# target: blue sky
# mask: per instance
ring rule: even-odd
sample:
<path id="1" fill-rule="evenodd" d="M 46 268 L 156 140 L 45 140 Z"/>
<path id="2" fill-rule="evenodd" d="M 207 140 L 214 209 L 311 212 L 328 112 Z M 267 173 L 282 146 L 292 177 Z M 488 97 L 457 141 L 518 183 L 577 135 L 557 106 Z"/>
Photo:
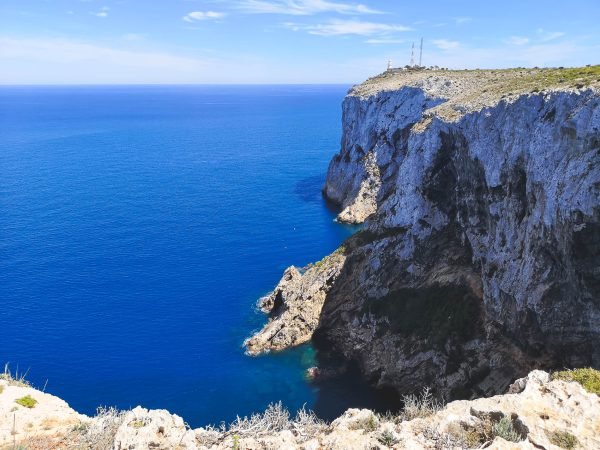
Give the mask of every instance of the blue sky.
<path id="1" fill-rule="evenodd" d="M 489 1 L 456 0 L 403 1 L 361 0 L 356 2 L 343 0 L 0 0 L 0 84 L 132 83 L 355 83 L 384 70 L 389 58 L 396 66 L 409 63 L 411 44 L 424 37 L 423 64 L 459 68 L 495 68 L 515 66 L 568 66 L 600 63 L 600 0 L 545 1 L 515 0 Z"/>

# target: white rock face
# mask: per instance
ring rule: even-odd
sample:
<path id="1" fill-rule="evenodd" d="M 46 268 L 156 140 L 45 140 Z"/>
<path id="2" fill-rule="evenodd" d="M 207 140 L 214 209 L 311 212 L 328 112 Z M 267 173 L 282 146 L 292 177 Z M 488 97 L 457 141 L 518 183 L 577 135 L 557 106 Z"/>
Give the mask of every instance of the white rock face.
<path id="1" fill-rule="evenodd" d="M 338 220 L 365 223 L 366 232 L 353 238 L 356 244 L 324 302 L 317 332 L 326 344 L 359 364 L 377 385 L 411 391 L 421 379 L 433 379 L 436 388 L 452 396 L 455 389 L 467 388 L 471 395 L 501 393 L 510 380 L 536 367 L 600 366 L 600 158 L 600 84 L 594 79 L 589 87 L 531 90 L 536 71 L 517 74 L 510 72 L 479 71 L 473 72 L 424 72 L 384 75 L 354 88 L 344 101 L 342 150 L 331 161 L 323 194 L 343 207 Z M 428 323 L 419 319 L 426 315 L 431 318 Z"/>
<path id="2" fill-rule="evenodd" d="M 6 380 L 0 380 L 0 449 L 10 446 L 11 449 L 14 442 L 25 442 L 34 437 L 47 439 L 47 442 L 52 442 L 54 437 L 63 435 L 71 431 L 75 426 L 88 423 L 91 419 L 72 410 L 66 402 L 54 396 L 29 387 L 13 385 Z M 36 402 L 33 408 L 29 408 L 20 405 L 15 401 L 27 396 L 33 398 Z"/>
<path id="3" fill-rule="evenodd" d="M 197 450 L 197 446 L 194 431 L 186 427 L 182 418 L 165 410 L 148 410 L 138 406 L 125 414 L 123 421 L 116 433 L 114 440 L 114 450 L 154 449 L 159 450 L 180 449 Z"/>
<path id="4" fill-rule="evenodd" d="M 40 401 L 35 407 L 22 412 L 20 419 L 31 424 L 25 432 L 18 431 L 15 442 L 41 450 L 59 449 L 124 450 L 148 449 L 167 450 L 242 450 L 319 450 L 409 449 L 419 450 L 481 448 L 502 449 L 536 449 L 559 450 L 555 438 L 558 432 L 564 437 L 567 433 L 576 439 L 578 449 L 593 450 L 600 448 L 600 397 L 587 392 L 576 382 L 552 381 L 546 372 L 533 371 L 526 377 L 517 381 L 512 385 L 508 394 L 470 401 L 455 401 L 436 412 L 422 413 L 412 420 L 382 418 L 367 409 L 350 409 L 329 425 L 323 424 L 310 428 L 294 423 L 281 430 L 271 430 L 264 425 L 242 434 L 200 428 L 195 430 L 189 429 L 181 418 L 164 410 L 149 410 L 138 407 L 121 415 L 108 418 L 112 422 L 119 419 L 115 430 L 106 424 L 107 417 L 89 418 L 79 415 L 59 399 L 30 388 L 11 389 L 8 396 L 2 400 L 7 391 L 0 393 L 0 402 L 8 402 L 16 394 L 26 392 Z M 493 432 L 493 426 L 503 418 L 510 419 L 511 427 L 518 433 L 514 441 L 507 441 Z M 0 418 L 0 430 L 12 428 L 12 418 L 2 414 Z M 8 440 L 4 439 L 0 448 L 13 449 L 13 439 Z"/>

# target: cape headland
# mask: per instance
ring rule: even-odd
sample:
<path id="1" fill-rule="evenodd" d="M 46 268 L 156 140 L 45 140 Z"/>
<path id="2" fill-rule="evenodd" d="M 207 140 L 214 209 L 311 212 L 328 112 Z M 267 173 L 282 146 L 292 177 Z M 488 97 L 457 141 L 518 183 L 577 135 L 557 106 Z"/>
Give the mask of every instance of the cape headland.
<path id="1" fill-rule="evenodd" d="M 301 273 L 294 268 L 287 269 L 281 281 L 263 304 L 270 317 L 266 327 L 245 342 L 249 354 L 282 349 L 312 339 L 325 366 L 331 354 L 357 365 L 371 385 L 395 390 L 399 395 L 415 392 L 425 384 L 449 400 L 504 393 L 510 383 L 534 369 L 554 369 L 600 365 L 600 65 L 580 68 L 452 71 L 442 70 L 390 70 L 351 89 L 343 103 L 343 133 L 340 152 L 331 159 L 323 194 L 340 206 L 338 221 L 363 224 L 362 230 L 348 239 L 338 250 Z"/>
<path id="2" fill-rule="evenodd" d="M 263 413 L 239 419 L 229 425 L 190 429 L 182 418 L 165 411 L 137 407 L 126 412 L 102 408 L 94 418 L 79 414 L 60 399 L 32 387 L 7 371 L 0 375 L 0 449 L 88 449 L 92 450 L 179 449 L 307 449 L 598 449 L 600 446 L 600 315 L 600 65 L 577 68 L 456 71 L 440 70 L 390 70 L 351 89 L 343 103 L 343 134 L 340 152 L 331 160 L 323 195 L 340 206 L 338 221 L 363 225 L 338 250 L 303 269 L 289 267 L 276 287 L 259 305 L 269 318 L 264 328 L 244 342 L 249 355 L 277 351 L 311 341 L 317 350 L 320 367 L 312 374 L 334 374 L 349 364 L 356 365 L 371 385 L 396 392 L 404 407 L 398 414 L 384 415 L 352 408 L 328 425 L 304 409 L 293 418 L 282 404 L 273 404 Z M 445 407 L 437 398 L 450 401 Z"/>

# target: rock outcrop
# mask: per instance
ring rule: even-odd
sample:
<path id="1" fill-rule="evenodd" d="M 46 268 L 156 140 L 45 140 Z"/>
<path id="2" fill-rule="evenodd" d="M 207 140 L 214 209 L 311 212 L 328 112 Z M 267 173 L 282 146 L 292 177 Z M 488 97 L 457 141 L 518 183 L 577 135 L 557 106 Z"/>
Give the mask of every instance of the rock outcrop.
<path id="1" fill-rule="evenodd" d="M 79 414 L 70 408 L 66 402 L 61 399 L 47 393 L 36 390 L 22 383 L 13 383 L 0 378 L 0 449 L 13 448 L 14 444 L 34 438 L 38 440 L 45 439 L 49 441 L 69 433 L 74 427 L 89 420 L 86 416 Z"/>
<path id="2" fill-rule="evenodd" d="M 600 449 L 600 396 L 585 391 L 579 383 L 554 380 L 545 372 L 533 371 L 525 378 L 515 381 L 507 394 L 470 401 L 455 401 L 442 408 L 425 396 L 412 403 L 399 416 L 380 416 L 369 410 L 350 409 L 330 424 L 323 423 L 306 414 L 292 421 L 285 410 L 276 408 L 251 422 L 244 419 L 228 428 L 200 428 L 193 430 L 186 426 L 183 419 L 164 410 L 149 410 L 139 407 L 123 413 L 114 412 L 91 418 L 77 414 L 61 400 L 28 387 L 21 388 L 0 394 L 0 449 L 27 448 L 45 450 L 53 449 L 128 450 L 224 450 L 236 449 L 251 450 L 300 449 L 304 450 L 425 449 L 466 449 L 470 448 L 507 449 L 535 449 L 558 450 L 562 448 Z M 13 426 L 13 420 L 8 408 L 14 405 L 14 395 L 26 393 L 39 400 L 35 407 L 19 410 L 19 422 L 32 423 L 27 430 L 20 429 L 15 433 L 6 434 Z"/>
<path id="3" fill-rule="evenodd" d="M 387 72 L 354 88 L 344 100 L 342 149 L 331 161 L 323 194 L 341 206 L 340 221 L 365 222 L 364 229 L 346 242 L 342 267 L 313 308 L 320 313 L 313 340 L 317 347 L 355 362 L 375 386 L 395 388 L 399 393 L 413 392 L 426 383 L 448 398 L 466 398 L 503 392 L 511 381 L 537 367 L 552 368 L 600 365 L 600 67 L 562 70 L 450 71 Z M 288 290 L 285 298 L 297 298 L 310 308 L 310 298 Z M 319 281 L 309 278 L 300 290 L 319 290 Z M 285 333 L 285 321 L 278 322 L 278 333 Z"/>
<path id="4" fill-rule="evenodd" d="M 258 306 L 262 311 L 269 314 L 269 321 L 262 330 L 244 342 L 248 354 L 253 355 L 274 350 L 281 350 L 288 347 L 301 344 L 310 340 L 318 324 L 322 307 L 326 296 L 338 276 L 345 261 L 344 249 L 340 249 L 331 255 L 305 269 L 303 274 L 293 266 L 289 267 L 276 287 L 270 294 L 260 299 Z"/>

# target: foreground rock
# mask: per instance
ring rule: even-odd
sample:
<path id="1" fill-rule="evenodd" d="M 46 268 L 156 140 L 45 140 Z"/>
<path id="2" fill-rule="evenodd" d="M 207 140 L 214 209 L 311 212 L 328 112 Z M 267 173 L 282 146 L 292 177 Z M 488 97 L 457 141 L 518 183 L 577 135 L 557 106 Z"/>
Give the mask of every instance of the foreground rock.
<path id="1" fill-rule="evenodd" d="M 587 392 L 577 382 L 551 381 L 547 372 L 533 371 L 525 378 L 513 383 L 508 394 L 470 401 L 454 401 L 441 410 L 428 396 L 420 396 L 416 402 L 409 401 L 403 415 L 382 417 L 368 410 L 351 409 L 330 424 L 323 423 L 306 413 L 292 421 L 284 409 L 278 406 L 272 407 L 263 416 L 238 421 L 228 429 L 201 428 L 190 430 L 181 418 L 164 410 L 149 410 L 139 407 L 124 413 L 104 412 L 94 419 L 79 415 L 61 400 L 30 388 L 9 389 L 0 394 L 2 439 L 0 449 L 13 449 L 13 437 L 4 433 L 12 428 L 13 418 L 3 410 L 14 405 L 14 396 L 25 393 L 39 400 L 35 407 L 19 412 L 19 420 L 31 427 L 19 428 L 15 438 L 17 444 L 30 449 L 146 450 L 151 449 L 225 450 L 310 449 L 350 450 L 379 449 L 459 449 L 476 448 L 503 449 L 536 449 L 557 450 L 561 448 L 600 449 L 600 396 Z"/>
<path id="2" fill-rule="evenodd" d="M 67 434 L 76 426 L 89 420 L 86 416 L 79 414 L 70 408 L 67 403 L 56 397 L 32 388 L 22 383 L 15 383 L 8 380 L 0 379 L 0 448 L 12 448 L 15 442 L 26 442 L 33 438 L 38 440 L 43 439 L 49 442 L 58 437 Z M 28 405 L 33 407 L 23 406 Z"/>
<path id="3" fill-rule="evenodd" d="M 364 230 L 346 241 L 345 258 L 337 276 L 313 308 L 320 315 L 313 339 L 317 347 L 357 363 L 367 378 L 377 387 L 392 387 L 402 394 L 415 391 L 425 382 L 450 399 L 502 393 L 513 379 L 523 376 L 533 368 L 600 367 L 600 66 L 569 70 L 428 71 L 387 72 L 354 88 L 344 100 L 342 148 L 330 163 L 324 194 L 343 208 L 338 220 L 365 223 Z M 302 300 L 305 312 L 313 300 L 290 287 L 285 296 Z M 277 324 L 279 334 L 286 334 L 284 319 Z"/>

